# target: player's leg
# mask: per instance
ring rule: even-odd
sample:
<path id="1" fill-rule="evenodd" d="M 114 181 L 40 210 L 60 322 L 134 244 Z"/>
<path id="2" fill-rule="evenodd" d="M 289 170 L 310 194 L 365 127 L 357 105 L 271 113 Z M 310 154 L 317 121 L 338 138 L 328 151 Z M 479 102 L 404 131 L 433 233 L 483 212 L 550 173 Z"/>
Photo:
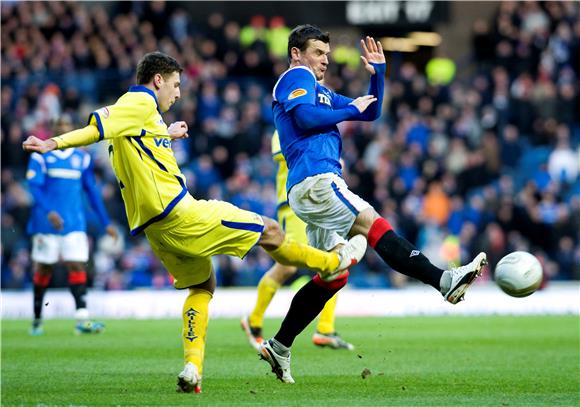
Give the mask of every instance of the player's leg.
<path id="1" fill-rule="evenodd" d="M 59 257 L 58 244 L 58 236 L 53 235 L 35 234 L 32 239 L 32 250 L 31 257 L 34 263 L 33 284 L 33 304 L 34 318 L 30 333 L 35 336 L 43 334 L 42 317 L 42 311 L 44 304 L 44 297 L 52 276 L 54 266 L 58 261 Z"/>
<path id="2" fill-rule="evenodd" d="M 177 379 L 177 391 L 200 393 L 207 329 L 209 318 L 208 308 L 216 286 L 216 282 L 211 263 L 211 256 L 199 257 L 194 255 L 195 248 L 194 244 L 195 240 L 187 236 L 195 233 L 191 224 L 181 218 L 181 222 L 155 225 L 145 231 L 151 247 L 154 252 L 174 279 L 174 287 L 178 289 L 188 289 L 188 293 L 184 301 L 182 309 L 182 341 L 184 356 L 184 366 Z"/>
<path id="3" fill-rule="evenodd" d="M 44 333 L 42 321 L 42 311 L 44 304 L 44 297 L 52 276 L 53 270 L 53 265 L 36 263 L 33 278 L 33 302 L 34 318 L 30 332 L 31 335 L 36 336 L 41 335 Z"/>
<path id="4" fill-rule="evenodd" d="M 295 339 L 316 317 L 323 309 L 326 303 L 346 284 L 348 277 L 348 271 L 331 280 L 326 280 L 317 275 L 297 292 L 292 301 L 289 309 L 278 331 L 274 337 L 264 342 L 261 346 L 260 351 L 262 358 L 269 362 L 273 371 L 282 382 L 289 383 L 294 383 L 290 370 L 290 349 Z M 308 240 L 316 247 L 329 248 L 337 248 L 345 241 L 337 233 L 310 225 L 307 225 Z"/>
<path id="5" fill-rule="evenodd" d="M 247 336 L 251 345 L 258 350 L 260 345 L 263 341 L 262 332 L 264 314 L 277 290 L 297 271 L 296 267 L 288 266 L 284 266 L 276 262 L 269 271 L 267 271 L 260 281 L 257 288 L 257 298 L 255 306 L 249 317 L 243 317 L 241 321 L 241 325 Z M 306 233 L 306 224 L 295 215 L 288 205 L 280 205 L 277 212 L 278 221 L 285 233 L 288 239 L 298 242 L 307 244 L 308 240 Z"/>
<path id="6" fill-rule="evenodd" d="M 82 334 L 101 333 L 105 325 L 101 322 L 95 322 L 91 321 L 87 305 L 87 279 L 86 264 L 89 258 L 89 246 L 87 234 L 83 232 L 73 232 L 61 237 L 60 254 L 68 273 L 68 278 L 69 288 L 75 302 L 75 333 Z"/>
<path id="7" fill-rule="evenodd" d="M 448 270 L 443 270 L 435 266 L 413 245 L 395 232 L 389 222 L 383 218 L 372 208 L 368 208 L 358 215 L 350 233 L 354 235 L 362 234 L 367 236 L 369 244 L 390 267 L 397 271 L 430 285 L 442 293 L 446 300 L 454 304 L 461 300 L 466 290 L 481 273 L 484 266 L 487 262 L 485 253 L 481 253 L 470 263 L 465 266 L 455 268 Z"/>
<path id="8" fill-rule="evenodd" d="M 183 392 L 191 392 L 200 393 L 204 359 L 207 329 L 209 320 L 209 305 L 216 287 L 216 279 L 212 270 L 209 278 L 206 282 L 188 287 L 189 292 L 184 302 L 182 313 L 182 319 L 183 323 L 182 336 L 185 366 L 183 371 L 178 375 L 177 390 Z M 211 271 L 211 261 L 209 265 Z"/>
<path id="9" fill-rule="evenodd" d="M 316 332 L 315 333 L 312 338 L 314 345 L 322 347 L 328 347 L 332 349 L 342 349 L 353 350 L 355 346 L 346 341 L 336 332 L 335 325 L 335 311 L 337 302 L 338 292 L 325 304 L 320 314 Z"/>
<path id="10" fill-rule="evenodd" d="M 255 305 L 249 316 L 242 318 L 241 323 L 242 328 L 247 336 L 251 346 L 257 350 L 263 340 L 262 331 L 264 315 L 270 303 L 278 289 L 297 271 L 296 267 L 282 265 L 278 263 L 275 263 L 264 275 L 260 280 L 257 287 L 257 297 Z"/>
<path id="11" fill-rule="evenodd" d="M 263 216 L 264 228 L 258 244 L 263 247 L 274 260 L 282 264 L 311 270 L 319 274 L 324 278 L 328 278 L 336 275 L 341 272 L 347 272 L 348 268 L 358 263 L 363 256 L 366 250 L 366 242 L 363 236 L 356 236 L 352 238 L 338 250 L 335 252 L 328 252 L 317 249 L 302 243 L 296 242 L 286 238 L 284 233 L 277 222 Z"/>

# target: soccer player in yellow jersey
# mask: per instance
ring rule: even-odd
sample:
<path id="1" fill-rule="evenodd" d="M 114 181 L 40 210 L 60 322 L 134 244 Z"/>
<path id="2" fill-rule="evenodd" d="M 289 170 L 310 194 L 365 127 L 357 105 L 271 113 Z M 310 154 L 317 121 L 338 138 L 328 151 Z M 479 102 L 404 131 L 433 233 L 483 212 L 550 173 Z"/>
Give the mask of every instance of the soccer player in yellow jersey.
<path id="1" fill-rule="evenodd" d="M 340 251 L 327 253 L 287 239 L 276 221 L 236 207 L 226 202 L 197 200 L 188 193 L 184 176 L 178 167 L 171 148 L 171 140 L 187 137 L 188 125 L 182 121 L 166 126 L 161 115 L 180 98 L 180 74 L 183 70 L 174 58 L 159 52 L 145 54 L 137 66 L 137 86 L 133 86 L 112 105 L 97 110 L 91 113 L 86 127 L 46 140 L 31 136 L 22 144 L 25 150 L 43 153 L 48 151 L 92 144 L 105 139 L 109 141 L 109 156 L 120 187 L 132 236 L 144 232 L 153 250 L 173 277 L 175 288 L 189 290 L 182 310 L 183 326 L 182 336 L 185 364 L 183 371 L 178 376 L 178 391 L 200 393 L 208 318 L 208 307 L 216 285 L 215 276 L 211 266 L 211 256 L 218 254 L 234 255 L 243 258 L 255 244 L 262 246 L 273 259 L 279 263 L 309 269 L 320 274 L 319 278 L 333 280 L 365 254 L 366 242 L 362 236 L 353 237 Z"/>
<path id="2" fill-rule="evenodd" d="M 279 288 L 297 271 L 296 267 L 275 263 L 262 277 L 257 288 L 257 297 L 254 309 L 250 315 L 242 318 L 241 325 L 248 338 L 250 345 L 258 351 L 263 339 L 262 330 L 265 311 Z M 286 184 L 288 173 L 287 165 L 281 151 L 278 133 L 275 131 L 272 138 L 272 156 L 278 165 L 276 181 L 278 221 L 286 234 L 292 240 L 306 244 L 308 240 L 306 232 L 306 224 L 293 212 L 288 203 Z M 320 314 L 316 332 L 312 338 L 314 344 L 321 347 L 329 347 L 333 349 L 344 349 L 353 350 L 354 346 L 344 340 L 335 332 L 335 312 L 337 297 L 336 293 L 326 304 Z"/>

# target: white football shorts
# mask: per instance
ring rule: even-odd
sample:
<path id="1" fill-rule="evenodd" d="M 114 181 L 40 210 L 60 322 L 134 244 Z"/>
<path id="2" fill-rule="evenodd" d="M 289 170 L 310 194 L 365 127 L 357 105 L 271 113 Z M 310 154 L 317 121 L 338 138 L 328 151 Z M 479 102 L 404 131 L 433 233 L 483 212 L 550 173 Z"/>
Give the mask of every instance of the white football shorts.
<path id="1" fill-rule="evenodd" d="M 292 187 L 289 193 L 289 204 L 292 209 L 307 225 L 307 234 L 310 245 L 317 248 L 328 251 L 340 244 L 345 242 L 358 214 L 364 210 L 371 207 L 371 205 L 349 190 L 344 180 L 338 175 L 331 173 L 326 173 L 307 178 Z"/>
<path id="2" fill-rule="evenodd" d="M 32 252 L 31 256 L 33 261 L 42 264 L 54 264 L 61 260 L 65 262 L 87 262 L 89 257 L 89 246 L 87 236 L 85 232 L 72 232 L 65 235 L 43 234 L 35 234 L 32 238 Z"/>

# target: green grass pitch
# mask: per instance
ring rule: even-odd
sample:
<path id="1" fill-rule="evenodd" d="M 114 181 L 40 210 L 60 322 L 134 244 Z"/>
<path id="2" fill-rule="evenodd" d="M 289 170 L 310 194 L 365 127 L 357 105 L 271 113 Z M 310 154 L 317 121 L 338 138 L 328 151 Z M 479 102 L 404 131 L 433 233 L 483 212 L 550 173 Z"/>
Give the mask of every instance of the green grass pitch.
<path id="1" fill-rule="evenodd" d="M 182 368 L 180 333 L 180 320 L 109 320 L 104 334 L 92 336 L 74 336 L 72 321 L 46 320 L 44 337 L 28 336 L 29 321 L 2 321 L 1 406 L 91 406 L 95 405 L 122 406 L 392 406 L 460 405 L 465 406 L 580 406 L 580 329 L 578 316 L 508 317 L 484 317 L 338 318 L 338 326 L 342 335 L 358 347 L 354 352 L 315 348 L 310 342 L 312 325 L 299 337 L 293 348 L 293 375 L 297 383 L 289 386 L 279 382 L 248 345 L 236 319 L 210 320 L 202 395 L 175 393 L 176 375 Z M 265 330 L 273 333 L 281 320 L 267 320 Z M 364 380 L 361 374 L 365 368 L 371 371 Z"/>

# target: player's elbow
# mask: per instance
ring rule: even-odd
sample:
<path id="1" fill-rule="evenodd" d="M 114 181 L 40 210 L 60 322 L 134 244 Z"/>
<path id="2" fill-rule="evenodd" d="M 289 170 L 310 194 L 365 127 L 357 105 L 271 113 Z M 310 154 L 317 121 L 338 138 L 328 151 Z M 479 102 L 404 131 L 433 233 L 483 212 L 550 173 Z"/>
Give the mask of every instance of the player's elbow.
<path id="1" fill-rule="evenodd" d="M 316 112 L 308 106 L 304 105 L 298 105 L 293 111 L 293 115 L 294 121 L 298 128 L 302 130 L 310 130 L 316 127 Z"/>

